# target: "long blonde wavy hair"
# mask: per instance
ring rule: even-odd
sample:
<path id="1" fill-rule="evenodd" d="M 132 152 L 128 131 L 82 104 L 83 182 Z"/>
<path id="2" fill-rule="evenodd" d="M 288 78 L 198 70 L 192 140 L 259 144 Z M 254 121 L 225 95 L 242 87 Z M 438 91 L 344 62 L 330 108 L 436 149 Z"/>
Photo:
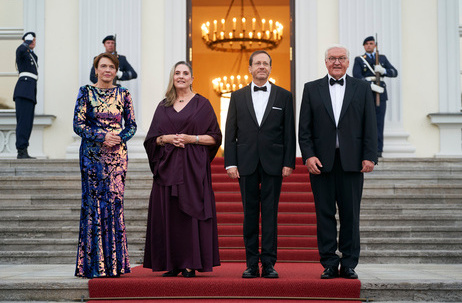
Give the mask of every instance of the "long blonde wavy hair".
<path id="1" fill-rule="evenodd" d="M 177 66 L 180 65 L 186 65 L 190 72 L 192 78 L 193 74 L 192 68 L 190 64 L 184 61 L 179 61 L 172 68 L 170 73 L 168 86 L 165 94 L 166 100 L 164 106 L 169 107 L 167 106 L 172 106 L 177 97 L 176 89 L 174 86 L 173 80 L 175 71 Z M 190 88 L 192 92 L 192 84 Z"/>

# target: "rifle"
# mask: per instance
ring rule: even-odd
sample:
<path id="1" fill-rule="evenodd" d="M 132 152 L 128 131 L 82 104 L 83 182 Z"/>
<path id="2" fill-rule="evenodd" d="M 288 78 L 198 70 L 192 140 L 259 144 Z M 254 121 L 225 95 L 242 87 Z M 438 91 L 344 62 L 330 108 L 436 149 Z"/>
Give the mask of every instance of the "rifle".
<path id="1" fill-rule="evenodd" d="M 116 44 L 116 34 L 114 34 L 114 54 L 117 59 L 118 59 Z M 117 85 L 117 78 L 116 76 L 113 80 L 113 85 Z M 120 65 L 120 62 L 119 63 Z"/>
<path id="2" fill-rule="evenodd" d="M 379 59 L 379 55 L 377 35 L 376 33 L 376 51 L 375 64 L 378 65 L 380 64 Z M 380 86 L 380 80 L 381 74 L 378 72 L 376 72 L 375 75 L 376 78 L 375 83 L 376 85 Z M 379 107 L 380 105 L 380 93 L 377 92 L 376 95 L 376 106 Z"/>
<path id="3" fill-rule="evenodd" d="M 114 34 L 114 54 L 117 58 L 117 51 L 116 44 L 117 46 L 116 39 L 116 34 Z"/>

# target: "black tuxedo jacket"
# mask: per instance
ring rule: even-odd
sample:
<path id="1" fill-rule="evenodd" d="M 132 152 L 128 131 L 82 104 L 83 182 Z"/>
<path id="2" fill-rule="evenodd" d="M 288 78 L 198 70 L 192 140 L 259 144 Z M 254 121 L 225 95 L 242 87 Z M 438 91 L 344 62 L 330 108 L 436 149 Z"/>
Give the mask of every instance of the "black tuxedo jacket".
<path id="1" fill-rule="evenodd" d="M 320 171 L 325 172 L 331 171 L 334 162 L 336 146 L 336 135 L 338 131 L 339 149 L 342 165 L 344 171 L 359 172 L 362 168 L 362 161 L 367 159 L 377 164 L 377 132 L 375 106 L 370 86 L 367 82 L 353 78 L 347 75 L 344 99 L 337 128 L 335 123 L 327 76 L 323 78 L 305 84 L 300 112 L 299 127 L 299 143 L 304 164 L 308 158 L 315 156 L 320 160 L 323 166 Z"/>
<path id="2" fill-rule="evenodd" d="M 225 148 L 224 152 L 225 160 L 225 167 L 236 165 L 240 175 L 248 175 L 253 173 L 256 169 L 259 160 L 266 174 L 281 176 L 283 166 L 295 168 L 295 148 L 296 144 L 293 99 L 292 94 L 288 91 L 271 83 L 271 90 L 267 106 L 260 127 L 258 124 L 252 100 L 251 91 L 251 86 L 249 85 L 232 93 L 227 118 L 225 134 Z"/>

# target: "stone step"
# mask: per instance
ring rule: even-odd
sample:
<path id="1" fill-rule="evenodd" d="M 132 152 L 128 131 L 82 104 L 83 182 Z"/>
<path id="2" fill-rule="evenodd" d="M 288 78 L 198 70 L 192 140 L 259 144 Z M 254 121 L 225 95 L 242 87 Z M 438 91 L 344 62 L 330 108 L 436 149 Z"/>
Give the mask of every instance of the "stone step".
<path id="1" fill-rule="evenodd" d="M 417 264 L 443 264 L 461 264 L 462 260 L 462 252 L 451 250 L 366 250 L 361 252 L 360 260 L 362 264 Z M 66 251 L 39 251 L 35 250 L 31 251 L 0 251 L 0 264 L 74 264 L 76 259 L 76 248 Z M 129 245 L 129 252 L 131 264 L 141 264 L 143 259 L 144 251 L 140 250 L 134 250 Z"/>
<path id="2" fill-rule="evenodd" d="M 361 215 L 361 226 L 407 226 L 453 226 L 462 227 L 462 223 L 461 216 L 456 214 L 450 214 L 443 216 L 435 216 L 431 214 L 418 214 L 394 215 L 384 215 L 380 214 L 368 215 L 370 214 Z M 69 215 L 53 216 L 45 215 L 41 216 L 27 215 L 17 215 L 14 217 L 0 217 L 0 228 L 7 227 L 12 227 L 25 226 L 33 228 L 34 227 L 45 227 L 50 225 L 50 221 L 55 227 L 69 227 L 74 225 L 78 225 L 79 219 L 79 214 Z M 137 226 L 146 222 L 146 216 L 138 216 L 126 215 L 125 218 L 127 226 Z"/>
<path id="3" fill-rule="evenodd" d="M 77 251 L 77 245 L 73 249 L 66 251 L 59 251 L 55 250 L 47 251 L 39 251 L 35 250 L 27 251 L 0 251 L 0 264 L 75 264 Z M 132 265 L 137 264 L 141 264 L 143 258 L 144 252 L 137 250 L 132 250 L 129 247 L 129 252 L 130 260 Z"/>
<path id="4" fill-rule="evenodd" d="M 445 238 L 462 238 L 462 229 L 457 226 L 410 226 L 406 227 L 402 226 L 365 226 L 361 225 L 360 229 L 362 239 L 371 238 L 383 239 L 392 238 L 424 238 L 428 239 Z M 57 227 L 50 223 L 51 226 L 37 227 L 33 228 L 27 227 L 3 227 L 0 235 L 0 239 L 42 238 L 55 239 L 78 239 L 78 225 L 63 227 Z M 146 224 L 137 226 L 129 226 L 127 229 L 127 238 L 144 238 L 146 231 Z M 219 234 L 219 237 L 227 235 Z M 307 229 L 309 228 L 307 224 Z"/>
<path id="5" fill-rule="evenodd" d="M 367 238 L 363 237 L 361 240 L 361 254 L 365 251 L 372 250 L 397 250 L 401 251 L 406 250 L 416 250 L 423 251 L 432 250 L 436 251 L 443 250 L 447 250 L 456 251 L 462 249 L 462 239 L 458 238 L 439 238 L 437 239 L 425 238 Z"/>
<path id="6" fill-rule="evenodd" d="M 364 194 L 362 201 L 362 210 L 367 207 L 386 206 L 396 205 L 405 209 L 409 205 L 412 207 L 417 204 L 425 208 L 432 207 L 433 204 L 438 207 L 442 207 L 446 206 L 450 207 L 462 205 L 462 199 L 460 194 L 415 194 L 411 196 L 403 194 L 396 195 L 394 194 L 385 194 L 381 195 L 371 194 Z M 37 194 L 4 194 L 0 195 L 0 207 L 15 205 L 20 206 L 45 205 L 67 206 L 71 205 L 73 206 L 81 204 L 81 193 L 77 194 L 55 194 L 49 193 Z M 125 205 L 128 207 L 135 204 L 144 205 L 148 205 L 148 197 L 144 191 L 135 191 L 127 190 L 125 194 Z"/>
<path id="7" fill-rule="evenodd" d="M 367 205 L 363 205 L 361 209 L 361 215 L 373 216 L 378 214 L 383 215 L 394 215 L 398 216 L 405 215 L 413 215 L 430 214 L 434 216 L 458 215 L 462 218 L 462 205 L 455 205 L 451 206 L 441 205 L 432 205 L 427 208 L 421 205 L 408 205 L 404 206 L 394 205 L 383 206 Z M 76 217 L 80 216 L 81 206 L 76 204 L 60 205 L 60 208 L 53 207 L 53 205 L 19 205 L 11 206 L 9 205 L 0 207 L 0 217 L 15 216 L 19 214 L 22 216 L 50 216 L 60 217 L 64 215 L 72 215 Z M 124 210 L 126 216 L 136 216 L 146 218 L 148 211 L 147 201 L 145 200 L 138 203 L 131 203 L 131 200 L 126 200 Z M 282 214 L 281 210 L 279 213 Z"/>
<path id="8" fill-rule="evenodd" d="M 388 186 L 385 184 L 370 184 L 364 186 L 363 194 L 368 197 L 373 196 L 379 197 L 383 195 L 404 195 L 411 197 L 415 195 L 420 196 L 425 194 L 434 195 L 458 195 L 462 198 L 462 184 L 446 184 L 442 185 L 434 184 L 412 185 L 396 185 Z M 63 187 L 59 185 L 50 185 L 48 186 L 19 184 L 15 186 L 8 186 L 0 185 L 0 193 L 7 195 L 12 195 L 19 192 L 22 194 L 39 195 L 43 195 L 52 193 L 56 195 L 81 195 L 81 189 L 80 184 L 75 184 L 71 187 Z M 151 186 L 140 184 L 127 184 L 126 192 L 133 191 L 137 191 L 139 194 L 144 193 L 145 197 L 149 197 L 151 189 Z"/>
<path id="9" fill-rule="evenodd" d="M 462 252 L 459 250 L 399 250 L 394 249 L 390 250 L 361 250 L 360 262 L 363 264 L 415 264 L 419 266 L 418 264 L 428 264 L 432 263 L 437 264 L 461 264 L 462 260 Z"/>
<path id="10" fill-rule="evenodd" d="M 387 238 L 383 239 L 373 238 L 363 238 L 361 240 L 361 247 L 362 251 L 375 250 L 397 250 L 401 251 L 406 250 L 417 250 L 421 251 L 432 250 L 436 251 L 441 250 L 452 250 L 454 251 L 462 249 L 462 239 L 448 238 L 431 239 L 427 238 Z M 71 250 L 77 247 L 77 237 L 73 238 L 60 239 L 40 238 L 0 239 L 0 251 L 28 251 L 32 250 L 41 251 L 64 251 Z M 128 237 L 128 245 L 131 251 L 144 250 L 145 238 L 133 237 Z M 279 237 L 279 243 L 278 248 L 283 249 L 290 247 L 284 245 L 286 237 Z M 244 249 L 243 243 L 237 247 Z M 242 238 L 237 235 L 236 238 Z"/>

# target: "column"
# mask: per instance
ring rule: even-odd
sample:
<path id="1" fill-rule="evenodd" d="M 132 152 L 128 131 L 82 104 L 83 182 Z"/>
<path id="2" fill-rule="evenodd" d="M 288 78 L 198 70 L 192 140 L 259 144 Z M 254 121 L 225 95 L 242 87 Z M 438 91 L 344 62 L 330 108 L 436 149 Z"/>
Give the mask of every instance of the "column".
<path id="1" fill-rule="evenodd" d="M 138 74 L 138 78 L 141 74 L 141 0 L 132 0 L 128 1 L 120 0 L 80 0 L 79 3 L 79 56 L 79 79 L 80 85 L 91 84 L 89 77 L 94 57 L 99 54 L 105 51 L 102 41 L 105 36 L 117 34 L 117 52 L 127 57 L 128 61 Z M 143 143 L 146 133 L 143 131 L 141 118 L 142 106 L 140 88 L 141 88 L 139 79 L 135 79 L 128 81 L 123 81 L 122 85 L 128 89 L 132 95 L 138 129 L 134 137 L 128 141 L 128 150 L 130 158 L 146 158 Z M 78 151 L 80 144 L 80 138 L 73 133 L 74 141 L 66 150 L 66 158 L 78 158 Z"/>
<path id="2" fill-rule="evenodd" d="M 428 116 L 433 124 L 438 125 L 440 132 L 440 150 L 436 157 L 462 157 L 462 124 L 461 101 L 460 78 L 460 67 L 459 4 L 459 0 L 438 0 L 438 52 L 439 74 L 439 113 L 430 113 Z"/>
<path id="3" fill-rule="evenodd" d="M 365 37 L 377 34 L 379 52 L 386 55 L 389 60 L 398 71 L 401 72 L 401 0 L 378 0 L 374 1 L 360 0 L 351 0 L 349 1 L 339 1 L 339 20 L 340 43 L 344 45 L 350 49 L 350 62 L 354 62 L 354 57 L 364 53 L 364 49 L 362 43 Z M 385 119 L 384 142 L 383 157 L 411 157 L 415 156 L 415 148 L 407 140 L 409 134 L 404 130 L 402 112 L 401 83 L 399 75 L 397 78 L 385 78 L 388 91 L 387 111 Z M 354 64 L 351 64 L 348 72 L 351 76 L 351 70 Z"/>

